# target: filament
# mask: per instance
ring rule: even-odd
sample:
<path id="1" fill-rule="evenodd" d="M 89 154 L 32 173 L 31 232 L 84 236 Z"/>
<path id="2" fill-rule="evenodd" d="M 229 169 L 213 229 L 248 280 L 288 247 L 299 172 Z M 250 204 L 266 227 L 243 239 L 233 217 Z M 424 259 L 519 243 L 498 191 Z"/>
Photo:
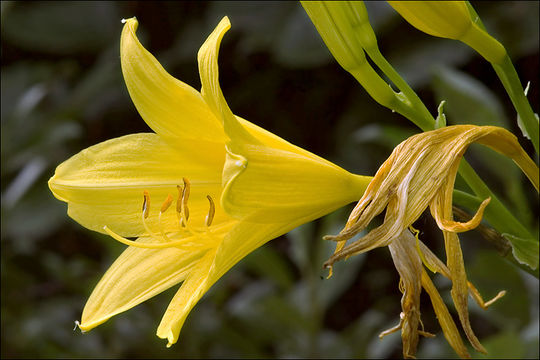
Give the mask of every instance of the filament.
<path id="1" fill-rule="evenodd" d="M 126 245 L 140 248 L 153 249 L 160 249 L 174 247 L 189 247 L 190 250 L 194 247 L 199 247 L 204 248 L 209 246 L 199 243 L 194 243 L 186 244 L 186 238 L 181 239 L 181 240 L 165 242 L 155 243 L 149 243 L 139 242 L 127 239 L 117 234 L 110 229 L 104 225 L 103 230 L 114 239 Z"/>

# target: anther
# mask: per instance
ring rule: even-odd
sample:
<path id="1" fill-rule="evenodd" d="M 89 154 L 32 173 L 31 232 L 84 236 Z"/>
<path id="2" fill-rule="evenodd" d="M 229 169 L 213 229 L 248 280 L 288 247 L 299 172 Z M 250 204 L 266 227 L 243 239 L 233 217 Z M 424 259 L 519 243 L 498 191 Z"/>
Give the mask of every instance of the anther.
<path id="1" fill-rule="evenodd" d="M 214 217 L 215 213 L 215 205 L 210 195 L 207 195 L 207 198 L 209 202 L 209 211 L 207 216 L 206 217 L 206 226 L 209 227 L 210 227 Z"/>
<path id="2" fill-rule="evenodd" d="M 166 199 L 162 205 L 161 208 L 160 212 L 163 213 L 169 208 L 173 200 L 172 196 L 169 193 Z"/>
<path id="3" fill-rule="evenodd" d="M 181 186 L 179 185 L 177 185 L 178 195 L 176 206 L 176 212 L 179 214 L 181 214 L 181 206 L 182 202 L 181 201 L 182 197 L 182 193 L 183 191 Z"/>
<path id="4" fill-rule="evenodd" d="M 148 218 L 150 209 L 150 199 L 148 191 L 144 190 L 143 195 L 144 198 L 142 210 L 143 212 L 144 219 Z"/>
<path id="5" fill-rule="evenodd" d="M 166 234 L 163 228 L 161 219 L 162 215 L 170 206 L 173 200 L 172 196 L 169 193 L 166 199 L 162 205 L 160 211 L 158 218 L 158 226 L 161 234 L 164 239 L 168 241 L 172 241 L 169 238 Z"/>
<path id="6" fill-rule="evenodd" d="M 148 218 L 150 209 L 150 197 L 148 191 L 144 190 L 143 195 L 144 199 L 143 201 L 142 218 L 142 222 L 144 227 L 148 234 L 149 234 L 153 237 L 155 237 L 155 235 L 149 228 L 145 220 Z"/>
<path id="7" fill-rule="evenodd" d="M 189 209 L 187 205 L 190 193 L 190 183 L 188 179 L 184 177 L 183 179 L 184 185 L 184 187 L 182 193 L 182 206 L 184 218 L 185 223 L 182 225 L 186 225 L 189 218 Z"/>

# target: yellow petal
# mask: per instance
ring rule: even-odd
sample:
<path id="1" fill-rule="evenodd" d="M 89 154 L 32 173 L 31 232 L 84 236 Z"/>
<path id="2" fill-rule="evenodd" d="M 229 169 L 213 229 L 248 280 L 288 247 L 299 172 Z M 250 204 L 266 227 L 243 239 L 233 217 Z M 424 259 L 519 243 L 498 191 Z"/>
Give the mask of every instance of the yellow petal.
<path id="1" fill-rule="evenodd" d="M 229 19 L 225 16 L 216 27 L 201 47 L 198 53 L 198 59 L 199 71 L 202 85 L 201 92 L 202 96 L 217 118 L 221 120 L 226 133 L 229 137 L 234 136 L 238 138 L 242 138 L 246 141 L 255 142 L 257 141 L 246 131 L 233 114 L 228 105 L 223 95 L 219 82 L 218 54 L 222 38 L 231 26 Z"/>
<path id="2" fill-rule="evenodd" d="M 173 345 L 178 340 L 178 336 L 188 314 L 210 287 L 217 279 L 213 281 L 211 276 L 213 261 L 214 263 L 215 249 L 206 253 L 196 265 L 173 298 L 167 309 L 165 314 L 162 319 L 156 333 L 158 337 L 168 340 L 167 348 Z"/>
<path id="3" fill-rule="evenodd" d="M 111 266 L 94 289 L 84 308 L 80 327 L 82 331 L 87 331 L 103 323 L 113 316 L 129 309 L 173 286 L 184 280 L 194 266 L 204 253 L 203 249 L 179 249 L 174 247 L 156 250 L 152 249 L 142 249 L 134 247 L 128 247 Z M 150 238 L 139 238 L 138 241 L 148 243 L 154 243 L 158 240 Z M 187 237 L 186 244 L 191 240 Z"/>
<path id="4" fill-rule="evenodd" d="M 506 55 L 506 50 L 499 42 L 478 26 L 472 18 L 465 2 L 463 1 L 388 1 L 393 8 L 407 21 L 416 28 L 424 32 L 434 36 L 459 40 L 465 43 L 474 49 L 485 58 L 492 63 L 501 63 Z"/>
<path id="5" fill-rule="evenodd" d="M 321 216 L 359 198 L 369 183 L 370 178 L 351 174 L 331 163 L 314 155 L 306 156 L 294 152 L 261 145 L 243 144 L 240 154 L 235 154 L 228 149 L 223 178 L 225 185 L 221 201 L 223 207 L 228 214 L 237 218 L 244 218 L 251 215 L 258 222 L 281 222 L 311 214 L 315 216 Z"/>
<path id="6" fill-rule="evenodd" d="M 439 1 L 435 2 L 427 1 L 387 1 L 399 14 L 411 24 L 420 30 L 434 36 L 449 38 L 454 39 L 458 39 L 468 30 L 472 23 L 467 7 L 464 1 Z"/>
<path id="7" fill-rule="evenodd" d="M 255 214 L 258 222 L 277 222 L 286 221 L 297 216 L 305 216 L 309 214 L 315 214 L 320 216 L 356 199 L 367 184 L 366 179 L 353 176 L 336 166 L 296 147 L 233 115 L 224 98 L 219 84 L 218 55 L 221 40 L 230 26 L 229 19 L 225 16 L 201 47 L 198 55 L 203 97 L 216 114 L 224 123 L 225 131 L 231 140 L 227 144 L 227 160 L 223 173 L 223 182 L 226 194 L 222 198 L 222 204 L 228 213 L 239 219 Z"/>
<path id="8" fill-rule="evenodd" d="M 222 144 L 184 139 L 173 148 L 157 134 L 134 134 L 106 141 L 86 149 L 75 155 L 57 167 L 55 174 L 49 181 L 49 187 L 57 198 L 68 203 L 68 214 L 82 225 L 92 230 L 102 232 L 104 225 L 124 236 L 139 236 L 145 233 L 141 220 L 144 189 L 149 192 L 152 203 L 148 225 L 156 230 L 159 207 L 169 194 L 176 197 L 178 185 L 182 185 L 183 176 L 191 181 L 191 195 L 189 203 L 191 213 L 190 220 L 202 226 L 209 209 L 207 194 L 218 200 L 221 194 L 221 175 L 224 158 L 224 150 Z M 178 222 L 173 208 L 164 214 L 162 221 L 166 229 L 176 229 Z M 228 218 L 217 203 L 217 207 L 214 223 L 218 223 Z"/>
<path id="9" fill-rule="evenodd" d="M 170 303 L 157 331 L 157 336 L 168 340 L 168 347 L 177 342 L 181 329 L 190 311 L 211 286 L 232 267 L 243 258 L 268 241 L 275 238 L 309 220 L 305 218 L 297 218 L 293 222 L 269 224 L 259 224 L 243 221 L 230 226 L 228 231 L 215 233 L 216 238 L 221 239 L 221 243 L 215 251 L 209 251 L 197 264 Z"/>
<path id="10" fill-rule="evenodd" d="M 130 96 L 142 118 L 157 133 L 164 136 L 171 136 L 184 138 L 203 139 L 214 141 L 224 141 L 223 125 L 214 115 L 198 91 L 169 75 L 161 65 L 141 44 L 135 34 L 138 24 L 135 18 L 126 20 L 122 33 L 120 46 L 122 70 Z"/>

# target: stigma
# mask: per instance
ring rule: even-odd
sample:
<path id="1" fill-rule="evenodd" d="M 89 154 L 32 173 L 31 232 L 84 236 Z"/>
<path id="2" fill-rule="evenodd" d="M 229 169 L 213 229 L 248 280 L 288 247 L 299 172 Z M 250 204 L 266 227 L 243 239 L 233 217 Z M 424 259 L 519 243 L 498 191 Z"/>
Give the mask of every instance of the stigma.
<path id="1" fill-rule="evenodd" d="M 143 198 L 141 214 L 141 221 L 147 235 L 158 242 L 145 242 L 130 240 L 116 233 L 106 226 L 102 227 L 104 231 L 116 240 L 127 245 L 142 248 L 156 249 L 163 248 L 187 246 L 186 241 L 186 237 L 192 237 L 211 236 L 211 227 L 215 214 L 215 205 L 214 201 L 210 195 L 206 195 L 209 205 L 208 215 L 206 215 L 203 227 L 198 227 L 192 226 L 189 222 L 190 213 L 188 203 L 191 190 L 191 183 L 185 176 L 183 179 L 183 186 L 179 185 L 176 186 L 178 193 L 176 200 L 177 231 L 181 233 L 181 240 L 172 241 L 166 234 L 172 232 L 165 230 L 162 224 L 162 216 L 171 206 L 174 200 L 173 196 L 169 193 L 160 208 L 158 216 L 158 228 L 155 232 L 148 226 L 147 221 L 151 210 L 150 203 L 150 193 L 146 190 L 143 191 Z M 193 242 L 189 242 L 189 247 L 197 246 Z M 200 246 L 204 247 L 204 242 L 195 242 Z"/>

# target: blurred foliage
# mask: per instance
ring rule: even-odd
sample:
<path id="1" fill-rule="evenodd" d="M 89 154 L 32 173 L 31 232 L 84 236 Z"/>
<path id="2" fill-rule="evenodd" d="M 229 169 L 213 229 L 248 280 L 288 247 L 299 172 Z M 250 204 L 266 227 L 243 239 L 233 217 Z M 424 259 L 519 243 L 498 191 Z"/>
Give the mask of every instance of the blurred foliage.
<path id="1" fill-rule="evenodd" d="M 334 248 L 320 237 L 340 230 L 352 206 L 299 228 L 255 251 L 224 276 L 191 312 L 177 344 L 170 349 L 154 333 L 175 287 L 83 335 L 72 329 L 94 285 L 124 246 L 83 228 L 67 217 L 65 204 L 53 198 L 46 183 L 57 164 L 86 147 L 117 136 L 149 130 L 132 105 L 122 80 L 119 59 L 120 18 L 138 17 L 140 39 L 171 74 L 198 89 L 197 49 L 224 14 L 230 17 L 233 28 L 225 38 L 220 55 L 222 89 L 235 113 L 358 174 L 373 174 L 398 142 L 419 131 L 402 118 L 377 105 L 347 73 L 334 61 L 298 2 L 1 2 L 1 198 L 1 358 L 238 358 L 251 357 L 392 358 L 401 356 L 401 341 L 397 332 L 379 341 L 377 334 L 398 322 L 400 309 L 399 279 L 386 249 L 378 249 L 337 264 L 331 280 L 320 266 Z M 435 114 L 438 103 L 443 99 L 449 123 L 498 124 L 519 134 L 512 105 L 490 66 L 464 45 L 454 41 L 429 37 L 409 26 L 384 2 L 366 3 L 382 51 Z M 470 304 L 473 327 L 493 358 L 538 358 L 538 280 L 506 263 L 474 231 L 461 236 L 469 277 L 487 299 L 505 288 L 509 294 L 487 311 Z M 529 94 L 534 111 L 538 113 L 538 2 L 472 2 L 488 28 L 507 48 L 523 81 L 533 80 Z M 523 223 L 538 231 L 538 197 L 514 165 L 479 146 L 466 154 L 470 162 Z M 456 358 L 440 331 L 428 298 L 421 298 L 425 330 L 439 334 L 435 339 L 421 339 L 418 356 L 424 358 Z M 427 215 L 414 224 L 422 230 L 421 238 L 439 254 L 443 254 L 442 237 Z M 445 300 L 450 305 L 449 283 L 438 275 L 433 277 Z M 532 146 L 523 140 L 524 147 L 531 153 Z"/>

